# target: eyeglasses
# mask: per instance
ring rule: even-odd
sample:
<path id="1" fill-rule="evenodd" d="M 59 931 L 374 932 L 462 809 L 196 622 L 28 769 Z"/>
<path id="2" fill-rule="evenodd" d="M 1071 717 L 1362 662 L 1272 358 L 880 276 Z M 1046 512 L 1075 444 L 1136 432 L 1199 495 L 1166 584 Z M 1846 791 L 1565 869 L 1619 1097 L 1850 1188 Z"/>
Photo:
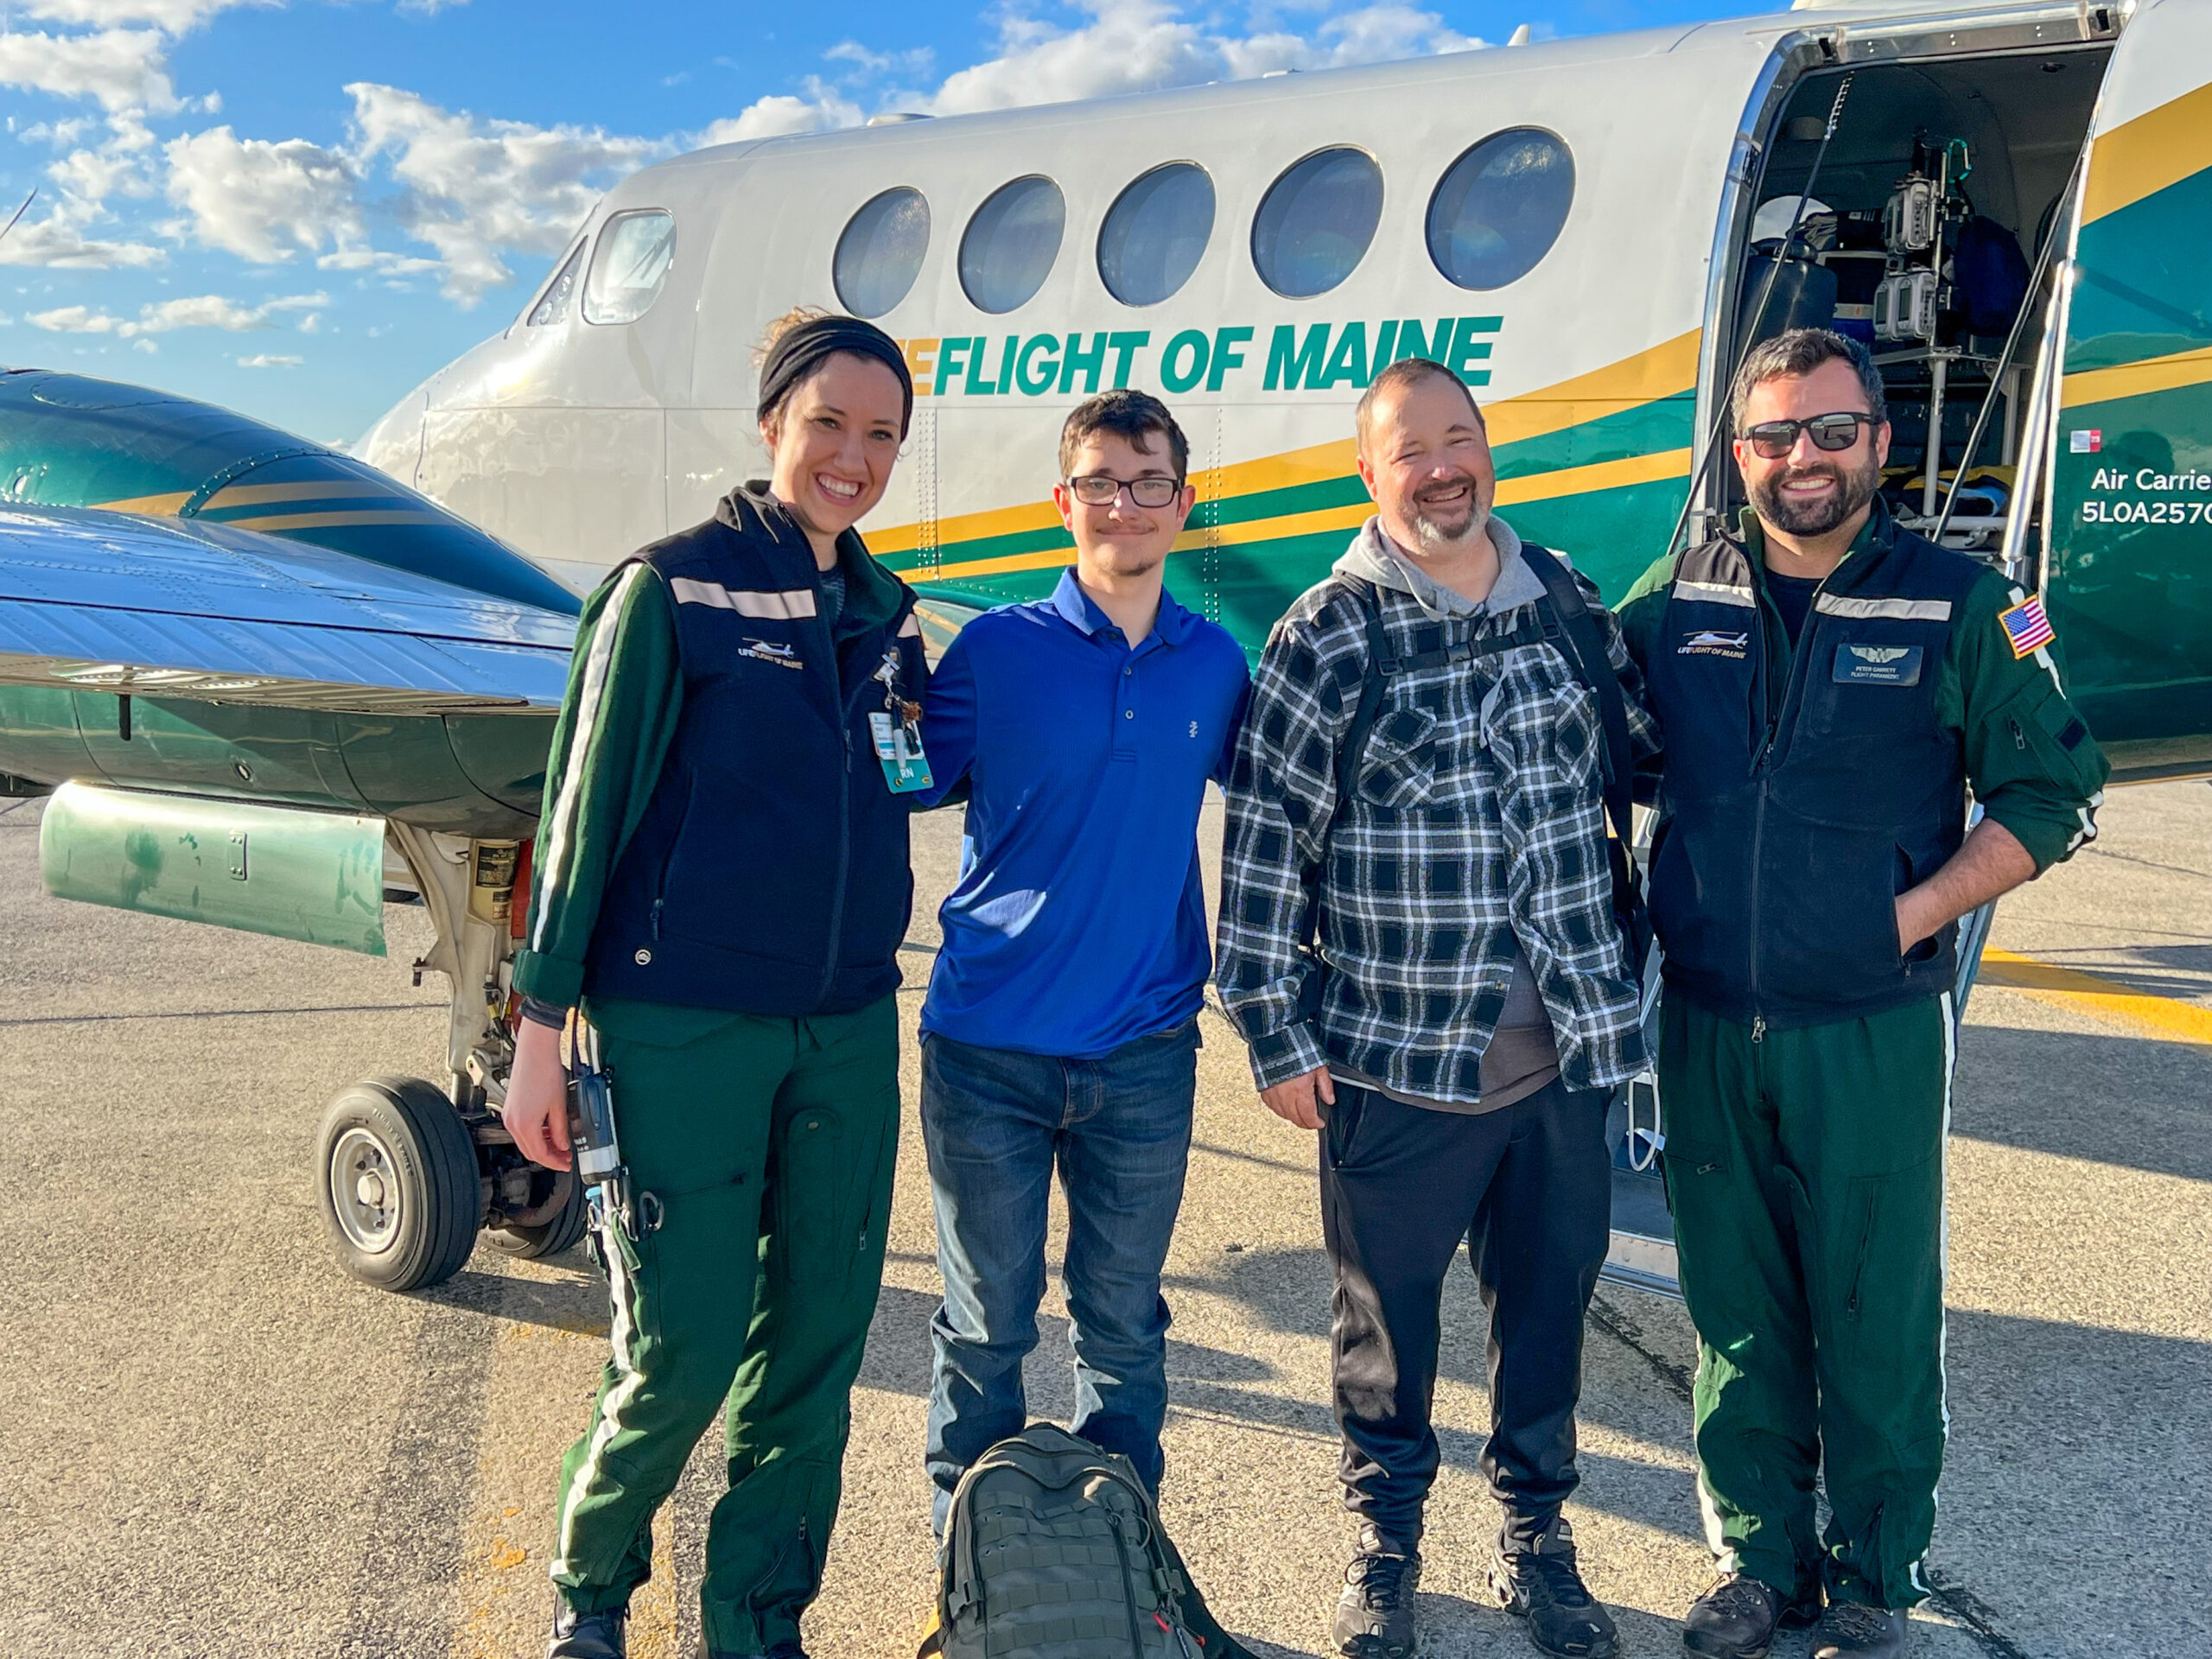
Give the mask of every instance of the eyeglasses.
<path id="1" fill-rule="evenodd" d="M 1826 452 L 1841 452 L 1855 446 L 1862 427 L 1874 424 L 1871 414 L 1861 412 L 1833 412 L 1802 420 L 1777 420 L 1752 425 L 1742 435 L 1762 460 L 1782 460 L 1793 452 L 1800 432 L 1809 434 L 1816 448 Z"/>
<path id="2" fill-rule="evenodd" d="M 1151 476 L 1127 481 L 1104 474 L 1091 474 L 1065 480 L 1066 486 L 1077 501 L 1088 505 L 1101 506 L 1111 505 L 1125 489 L 1136 506 L 1152 509 L 1164 508 L 1174 503 L 1184 486 L 1181 480 Z"/>

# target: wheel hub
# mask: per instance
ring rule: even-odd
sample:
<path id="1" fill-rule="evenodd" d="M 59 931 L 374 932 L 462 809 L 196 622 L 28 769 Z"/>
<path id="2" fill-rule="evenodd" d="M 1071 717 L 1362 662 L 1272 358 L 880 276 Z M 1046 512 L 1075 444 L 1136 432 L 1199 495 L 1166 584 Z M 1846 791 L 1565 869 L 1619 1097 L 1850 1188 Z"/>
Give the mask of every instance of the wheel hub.
<path id="1" fill-rule="evenodd" d="M 329 1173 L 334 1213 L 341 1230 L 353 1245 L 366 1253 L 377 1254 L 391 1248 L 398 1236 L 403 1216 L 403 1186 L 396 1176 L 396 1161 L 389 1147 L 368 1128 L 357 1125 L 344 1131 L 333 1147 Z"/>

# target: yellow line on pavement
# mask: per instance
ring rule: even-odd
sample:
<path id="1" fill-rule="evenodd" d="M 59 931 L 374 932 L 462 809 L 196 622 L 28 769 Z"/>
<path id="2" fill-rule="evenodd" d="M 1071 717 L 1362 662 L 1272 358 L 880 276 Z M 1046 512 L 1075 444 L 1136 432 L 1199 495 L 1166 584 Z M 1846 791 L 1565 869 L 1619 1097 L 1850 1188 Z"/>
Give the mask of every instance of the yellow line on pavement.
<path id="1" fill-rule="evenodd" d="M 2137 991 L 2116 981 L 1992 947 L 1984 950 L 1979 983 L 2020 991 L 2061 1007 L 2165 1039 L 2212 1046 L 2212 1008 Z"/>

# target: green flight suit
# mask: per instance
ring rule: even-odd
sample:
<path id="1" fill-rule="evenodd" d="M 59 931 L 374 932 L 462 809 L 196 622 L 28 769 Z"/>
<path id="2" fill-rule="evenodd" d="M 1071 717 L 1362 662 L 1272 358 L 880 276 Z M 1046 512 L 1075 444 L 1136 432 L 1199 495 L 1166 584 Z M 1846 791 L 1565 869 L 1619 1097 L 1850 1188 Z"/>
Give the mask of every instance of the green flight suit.
<path id="1" fill-rule="evenodd" d="M 1922 1600 L 1948 1415 L 1943 1368 L 1944 1167 L 1955 1030 L 1949 995 L 1923 998 L 1867 1016 L 1776 1027 L 1725 1016 L 1670 988 L 1664 999 L 1658 1071 L 1666 1137 L 1663 1160 L 1684 1294 L 1700 1341 L 1694 1406 L 1700 1504 L 1719 1563 L 1787 1592 L 1823 1585 L 1829 1599 L 1904 1609 Z M 1987 818 L 2012 833 L 2042 873 L 2089 839 L 2108 766 L 2067 703 L 2056 644 L 2016 655 L 1999 619 L 2025 594 L 1993 570 L 1979 576 L 1958 611 L 1936 671 L 1937 723 L 1954 735 L 1960 765 Z M 1746 511 L 1737 537 L 1749 557 L 1770 730 L 1782 714 L 1795 648 L 1766 584 L 1758 521 Z M 1657 562 L 1617 608 L 1625 644 L 1641 667 L 1681 644 L 1664 632 L 1675 558 Z M 1839 570 L 1894 532 L 1879 501 Z M 1815 878 L 1802 891 L 1766 893 L 1769 905 L 1816 906 L 1829 900 Z M 1815 1524 L 1815 1478 L 1823 1478 L 1832 1511 L 1824 1537 Z"/>
<path id="2" fill-rule="evenodd" d="M 650 1574 L 651 1522 L 715 1415 L 723 1414 L 730 1488 L 715 1506 L 706 1543 L 701 1619 L 711 1654 L 752 1655 L 799 1639 L 801 1614 L 815 1598 L 837 1508 L 852 1387 L 877 1299 L 897 1147 L 899 1036 L 893 995 L 849 1013 L 791 1018 L 582 995 L 584 969 L 610 873 L 643 818 L 677 728 L 684 688 L 672 607 L 664 582 L 607 581 L 587 600 L 546 780 L 547 823 L 568 804 L 557 863 L 541 848 L 526 948 L 517 955 L 513 982 L 525 997 L 582 1009 L 600 1032 L 622 1154 L 637 1190 L 655 1198 L 660 1224 L 634 1241 L 603 1227 L 595 1235 L 612 1289 L 612 1348 L 590 1424 L 563 1461 L 551 1578 L 564 1602 L 582 1613 L 623 1607 Z M 842 556 L 852 606 L 880 613 L 896 602 L 897 585 L 850 537 Z M 747 877 L 733 873 L 733 904 Z"/>

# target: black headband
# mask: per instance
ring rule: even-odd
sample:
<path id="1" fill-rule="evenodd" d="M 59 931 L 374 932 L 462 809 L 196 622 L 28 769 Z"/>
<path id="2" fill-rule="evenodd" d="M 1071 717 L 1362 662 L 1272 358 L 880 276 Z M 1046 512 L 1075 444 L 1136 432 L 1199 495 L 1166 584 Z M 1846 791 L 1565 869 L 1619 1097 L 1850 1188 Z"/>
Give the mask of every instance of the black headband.
<path id="1" fill-rule="evenodd" d="M 913 397 L 912 376 L 897 342 L 872 323 L 846 316 L 824 316 L 798 324 L 776 339 L 762 365 L 757 403 L 758 416 L 764 421 L 770 417 L 793 391 L 834 354 L 846 353 L 880 361 L 893 371 L 900 384 L 903 397 L 901 437 L 910 425 Z"/>

